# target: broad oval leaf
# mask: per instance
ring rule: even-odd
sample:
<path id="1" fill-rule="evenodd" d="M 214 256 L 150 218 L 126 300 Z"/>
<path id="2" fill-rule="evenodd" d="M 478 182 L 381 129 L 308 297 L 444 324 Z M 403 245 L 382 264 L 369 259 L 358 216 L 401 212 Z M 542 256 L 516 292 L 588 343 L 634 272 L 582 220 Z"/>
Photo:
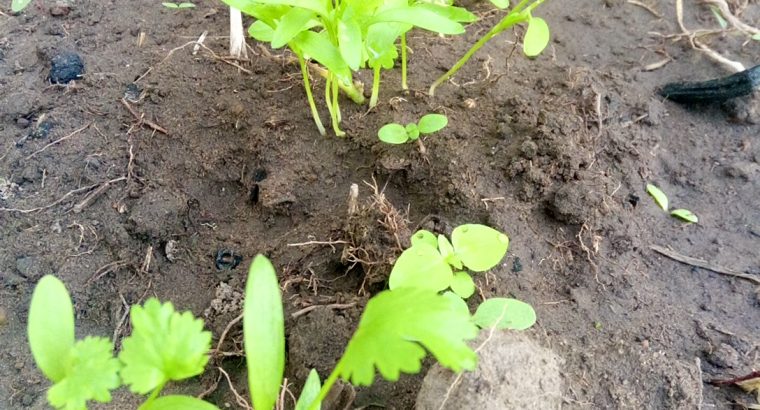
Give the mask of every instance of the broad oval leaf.
<path id="1" fill-rule="evenodd" d="M 311 408 L 312 403 L 319 395 L 321 387 L 321 384 L 319 376 L 316 370 L 312 369 L 309 374 L 298 399 L 295 406 L 295 410 L 307 410 Z M 316 404 L 313 410 L 321 410 L 321 402 Z"/>
<path id="2" fill-rule="evenodd" d="M 254 408 L 261 410 L 271 410 L 277 401 L 283 378 L 285 359 L 285 340 L 283 310 L 280 289 L 274 268 L 269 260 L 263 255 L 256 255 L 250 267 L 245 293 L 243 326 L 244 334 L 244 344 L 248 373 L 248 382 Z"/>
<path id="3" fill-rule="evenodd" d="M 358 70 L 362 63 L 362 50 L 363 44 L 361 28 L 354 18 L 343 18 L 338 23 L 338 41 L 340 53 L 344 60 L 352 70 Z"/>
<path id="4" fill-rule="evenodd" d="M 477 309 L 473 319 L 478 326 L 483 329 L 490 328 L 518 330 L 524 330 L 529 328 L 536 322 L 536 315 L 534 310 L 530 304 L 515 299 L 503 298 L 490 298 L 481 303 Z"/>
<path id="5" fill-rule="evenodd" d="M 698 223 L 698 218 L 692 211 L 685 209 L 676 209 L 671 212 L 671 215 L 680 219 L 687 222 L 694 223 Z"/>
<path id="6" fill-rule="evenodd" d="M 61 281 L 52 275 L 46 275 L 37 283 L 32 296 L 28 319 L 28 338 L 33 357 L 37 365 L 45 376 L 53 382 L 58 382 L 65 377 L 67 359 L 75 341 L 74 311 L 69 294 Z"/>
<path id="7" fill-rule="evenodd" d="M 669 207 L 669 202 L 668 198 L 665 193 L 656 186 L 651 184 L 647 184 L 646 190 L 649 195 L 654 199 L 658 206 L 665 211 L 667 211 Z"/>
<path id="8" fill-rule="evenodd" d="M 294 7 L 281 18 L 275 29 L 271 43 L 272 48 L 279 48 L 284 46 L 299 34 L 305 30 L 309 21 L 315 16 L 315 12 L 302 8 Z"/>
<path id="9" fill-rule="evenodd" d="M 144 405 L 140 406 L 138 410 L 220 410 L 217 406 L 203 400 L 191 396 L 179 395 L 169 395 L 165 396 L 161 396 L 151 402 L 145 403 Z"/>
<path id="10" fill-rule="evenodd" d="M 267 24 L 261 20 L 257 20 L 250 26 L 248 32 L 251 37 L 259 41 L 264 42 L 271 42 L 273 38 L 274 34 L 274 30 Z"/>
<path id="11" fill-rule="evenodd" d="M 509 244 L 509 238 L 504 234 L 494 229 L 487 226 L 476 224 L 467 224 L 459 226 L 453 230 L 451 238 L 454 250 L 466 267 L 473 271 L 478 272 L 486 271 L 496 266 L 506 254 Z"/>
<path id="12" fill-rule="evenodd" d="M 416 6 L 404 6 L 386 10 L 379 13 L 373 17 L 372 24 L 388 22 L 392 22 L 409 24 L 423 29 L 442 34 L 461 34 L 465 32 L 464 28 L 461 24 L 446 17 L 440 15 L 424 7 Z"/>
<path id="13" fill-rule="evenodd" d="M 448 122 L 448 118 L 444 115 L 438 114 L 427 114 L 422 117 L 418 122 L 418 126 L 420 133 L 424 134 L 428 134 L 436 132 L 442 129 L 447 126 Z"/>
<path id="14" fill-rule="evenodd" d="M 378 138 L 382 141 L 391 144 L 402 144 L 408 141 L 409 139 L 407 132 L 404 126 L 396 123 L 391 123 L 383 126 L 378 132 Z"/>
<path id="15" fill-rule="evenodd" d="M 118 373 L 121 366 L 119 362 L 113 355 L 113 344 L 106 338 L 89 336 L 74 344 L 67 359 L 61 361 L 66 363 L 66 374 L 64 378 L 53 385 L 48 392 L 47 396 L 50 403 L 57 408 L 72 409 L 85 409 L 87 401 L 94 400 L 103 403 L 112 401 L 110 391 L 119 387 L 121 383 Z"/>
<path id="16" fill-rule="evenodd" d="M 11 9 L 13 13 L 17 13 L 25 9 L 31 1 L 32 0 L 12 0 Z"/>
<path id="17" fill-rule="evenodd" d="M 358 386 L 369 385 L 374 381 L 375 367 L 386 380 L 396 381 L 402 373 L 418 373 L 421 369 L 421 360 L 426 356 L 426 349 L 444 366 L 456 372 L 475 369 L 478 357 L 465 341 L 476 337 L 478 331 L 468 311 L 460 306 L 462 302 L 428 289 L 405 287 L 379 293 L 368 302 L 359 324 L 336 368 L 341 377 Z"/>
<path id="18" fill-rule="evenodd" d="M 413 246 L 418 244 L 425 243 L 433 247 L 438 247 L 437 237 L 432 233 L 426 230 L 419 230 L 412 236 L 410 241 Z"/>
<path id="19" fill-rule="evenodd" d="M 508 7 L 510 3 L 509 0 L 490 0 L 491 3 L 495 6 L 500 9 L 504 9 Z"/>
<path id="20" fill-rule="evenodd" d="M 444 259 L 436 248 L 424 243 L 409 247 L 399 257 L 394 265 L 389 278 L 389 287 L 391 290 L 403 287 L 413 287 L 440 291 L 449 288 L 453 273 L 451 267 Z"/>
<path id="21" fill-rule="evenodd" d="M 550 32 L 548 24 L 542 18 L 534 17 L 528 21 L 528 26 L 523 41 L 523 46 L 524 54 L 529 57 L 534 57 L 540 54 L 545 49 L 549 42 L 550 38 Z"/>
<path id="22" fill-rule="evenodd" d="M 425 8 L 435 13 L 454 21 L 464 23 L 470 23 L 478 20 L 477 16 L 466 9 L 462 7 L 448 6 L 438 4 L 424 3 L 416 6 Z"/>
<path id="23" fill-rule="evenodd" d="M 451 288 L 455 294 L 464 299 L 470 298 L 475 291 L 475 286 L 474 282 L 472 278 L 468 273 L 463 271 L 459 271 L 454 274 L 451 284 Z"/>

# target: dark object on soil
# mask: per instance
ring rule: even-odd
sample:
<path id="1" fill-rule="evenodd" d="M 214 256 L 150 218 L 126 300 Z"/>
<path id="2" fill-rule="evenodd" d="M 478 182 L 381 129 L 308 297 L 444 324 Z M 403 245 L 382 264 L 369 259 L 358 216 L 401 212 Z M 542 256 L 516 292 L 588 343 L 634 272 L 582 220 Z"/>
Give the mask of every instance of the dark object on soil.
<path id="1" fill-rule="evenodd" d="M 58 84 L 66 84 L 74 80 L 82 78 L 84 67 L 83 59 L 77 53 L 71 52 L 63 52 L 56 55 L 51 59 L 51 69 L 49 79 L 51 83 Z"/>
<path id="2" fill-rule="evenodd" d="M 689 82 L 671 83 L 667 84 L 658 91 L 658 94 L 670 100 L 680 103 L 703 103 L 722 102 L 734 98 L 748 95 L 760 86 L 760 64 L 754 67 L 738 73 L 721 78 L 699 82 Z"/>
<path id="3" fill-rule="evenodd" d="M 44 120 L 37 123 L 35 127 L 26 135 L 18 141 L 16 142 L 16 146 L 19 147 L 23 146 L 27 140 L 32 139 L 43 139 L 47 138 L 54 125 L 52 121 Z"/>
<path id="4" fill-rule="evenodd" d="M 513 262 L 512 272 L 517 273 L 521 272 L 523 270 L 523 266 L 521 262 L 519 257 L 515 257 L 514 261 Z"/>
<path id="5" fill-rule="evenodd" d="M 237 267 L 243 259 L 241 255 L 235 254 L 235 252 L 227 249 L 221 249 L 217 251 L 215 262 L 215 267 L 219 270 L 231 270 Z"/>
<path id="6" fill-rule="evenodd" d="M 126 100 L 133 103 L 137 103 L 139 102 L 142 91 L 135 83 L 129 83 L 126 87 L 123 97 Z"/>

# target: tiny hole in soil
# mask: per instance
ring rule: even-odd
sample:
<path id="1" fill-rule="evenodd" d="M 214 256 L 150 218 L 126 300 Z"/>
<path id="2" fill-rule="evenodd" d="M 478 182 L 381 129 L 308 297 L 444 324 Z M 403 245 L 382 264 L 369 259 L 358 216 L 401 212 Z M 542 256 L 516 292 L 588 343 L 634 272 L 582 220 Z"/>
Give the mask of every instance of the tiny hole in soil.
<path id="1" fill-rule="evenodd" d="M 260 189 L 258 184 L 254 184 L 251 189 L 249 195 L 249 199 L 253 204 L 257 204 L 259 200 L 259 193 Z"/>

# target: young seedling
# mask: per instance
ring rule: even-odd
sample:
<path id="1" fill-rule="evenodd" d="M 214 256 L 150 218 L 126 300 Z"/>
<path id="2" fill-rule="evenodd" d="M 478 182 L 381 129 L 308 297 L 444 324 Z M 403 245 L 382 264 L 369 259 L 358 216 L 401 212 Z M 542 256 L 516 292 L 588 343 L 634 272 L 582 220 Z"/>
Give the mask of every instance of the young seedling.
<path id="1" fill-rule="evenodd" d="M 503 32 L 516 25 L 526 23 L 528 26 L 523 39 L 523 53 L 529 57 L 534 57 L 540 54 L 548 44 L 550 37 L 549 27 L 543 19 L 532 16 L 532 11 L 545 1 L 543 0 L 521 0 L 507 15 L 494 26 L 467 51 L 454 65 L 450 70 L 436 80 L 429 89 L 429 94 L 434 95 L 436 87 L 454 76 L 459 69 L 481 48 L 489 41 Z M 509 5 L 509 0 L 490 0 L 498 9 L 506 9 Z"/>
<path id="2" fill-rule="evenodd" d="M 91 400 L 103 403 L 111 402 L 110 391 L 122 385 L 122 381 L 134 392 L 141 394 L 151 393 L 139 410 L 173 409 L 218 410 L 216 406 L 194 397 L 178 395 L 157 396 L 169 380 L 181 380 L 200 374 L 208 360 L 211 338 L 211 333 L 202 330 L 203 322 L 188 312 L 176 313 L 171 303 L 161 304 L 157 299 L 149 299 L 143 307 L 133 306 L 131 312 L 132 334 L 123 340 L 123 348 L 117 360 L 113 355 L 113 343 L 106 338 L 89 336 L 75 342 L 73 305 L 64 284 L 54 276 L 46 275 L 38 283 L 33 293 L 28 320 L 28 339 L 35 362 L 43 373 L 54 384 L 47 392 L 48 402 L 55 408 L 69 410 L 86 409 L 87 402 Z"/>
<path id="3" fill-rule="evenodd" d="M 378 132 L 378 138 L 382 141 L 391 144 L 402 144 L 411 141 L 417 141 L 420 151 L 424 156 L 426 153 L 426 149 L 421 139 L 419 139 L 421 134 L 429 134 L 437 132 L 447 126 L 448 120 L 446 116 L 441 114 L 427 114 L 420 119 L 418 123 L 410 123 L 405 126 L 395 123 L 389 123 L 380 128 Z"/>
<path id="4" fill-rule="evenodd" d="M 197 6 L 193 3 L 189 2 L 176 3 L 170 2 L 163 2 L 162 4 L 165 8 L 172 9 L 189 9 L 194 8 Z"/>
<path id="5" fill-rule="evenodd" d="M 669 202 L 668 198 L 664 192 L 656 186 L 648 183 L 646 188 L 647 192 L 654 200 L 660 208 L 667 212 L 669 211 Z M 686 222 L 693 223 L 698 223 L 698 218 L 691 210 L 679 208 L 669 212 L 671 216 L 678 218 Z"/>

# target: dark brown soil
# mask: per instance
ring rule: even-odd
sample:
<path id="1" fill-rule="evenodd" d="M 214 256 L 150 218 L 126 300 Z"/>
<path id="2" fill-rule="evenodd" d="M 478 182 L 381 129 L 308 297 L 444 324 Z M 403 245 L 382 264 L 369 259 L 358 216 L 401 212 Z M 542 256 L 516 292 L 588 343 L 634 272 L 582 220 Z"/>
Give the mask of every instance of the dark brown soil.
<path id="1" fill-rule="evenodd" d="M 391 204 L 408 218 L 410 230 L 431 219 L 449 227 L 466 222 L 489 224 L 509 234 L 512 245 L 503 266 L 477 278 L 482 297 L 511 295 L 534 305 L 540 319 L 529 335 L 561 356 L 566 408 L 725 408 L 754 399 L 738 389 L 713 387 L 698 381 L 746 373 L 758 367 L 760 316 L 757 284 L 677 262 L 649 249 L 655 244 L 748 274 L 760 274 L 760 143 L 751 100 L 740 113 L 717 106 L 684 107 L 660 100 L 654 90 L 665 82 L 725 75 L 723 69 L 684 42 L 653 35 L 679 32 L 672 2 L 654 2 L 662 18 L 623 0 L 548 1 L 540 12 L 551 25 L 554 39 L 546 53 L 532 62 L 512 52 L 514 35 L 506 35 L 488 45 L 432 99 L 423 91 L 497 19 L 484 2 L 468 2 L 485 17 L 460 38 L 443 38 L 416 33 L 411 37 L 410 94 L 400 93 L 398 73 L 385 73 L 380 106 L 370 111 L 343 101 L 345 139 L 319 136 L 310 117 L 298 68 L 259 52 L 239 69 L 210 54 L 225 55 L 228 16 L 222 3 L 204 0 L 192 11 L 171 12 L 155 1 L 75 1 L 66 14 L 38 0 L 19 16 L 0 14 L 0 408 L 45 408 L 46 381 L 35 368 L 25 340 L 27 306 L 36 279 L 49 272 L 58 275 L 70 288 L 76 305 L 78 333 L 124 337 L 124 307 L 153 295 L 204 316 L 216 340 L 238 312 L 247 264 L 257 252 L 269 255 L 280 273 L 288 321 L 288 383 L 295 394 L 312 366 L 325 378 L 356 325 L 368 296 L 384 288 L 382 277 L 366 281 L 364 268 L 343 259 L 344 245 L 302 244 L 346 240 L 349 186 L 359 184 L 361 202 L 370 199 L 373 177 Z M 390 121 L 409 121 L 431 111 L 447 113 L 451 125 L 425 140 L 426 158 L 413 146 L 388 147 L 376 139 L 377 128 Z M 422 374 L 358 390 L 354 405 L 411 409 L 422 379 Z M 202 378 L 173 388 L 195 395 L 214 386 L 221 365 L 243 397 L 247 392 L 241 358 L 215 359 Z M 73 86 L 51 86 L 47 81 L 50 58 L 63 50 L 82 55 L 87 75 Z M 708 38 L 715 49 L 752 67 L 760 44 L 735 33 Z M 675 206 L 689 208 L 699 216 L 700 224 L 687 226 L 658 209 L 645 192 L 647 182 L 661 186 Z M 168 130 L 167 136 L 139 123 L 120 101 L 133 81 L 145 95 L 131 106 L 137 114 Z M 685 2 L 687 27 L 718 27 L 708 8 Z M 217 405 L 239 407 L 225 379 L 206 397 Z M 221 249 L 240 255 L 244 261 L 232 270 L 217 270 L 214 259 Z M 239 352 L 241 330 L 234 326 L 221 349 Z M 741 16 L 746 22 L 760 21 L 760 5 L 751 1 Z M 207 48 L 193 55 L 191 42 L 208 29 Z M 135 400 L 120 392 L 113 408 L 133 408 Z M 662 52 L 674 59 L 657 70 L 645 71 L 642 67 L 663 59 Z M 289 316 L 308 306 L 334 304 L 352 307 L 324 308 Z"/>

